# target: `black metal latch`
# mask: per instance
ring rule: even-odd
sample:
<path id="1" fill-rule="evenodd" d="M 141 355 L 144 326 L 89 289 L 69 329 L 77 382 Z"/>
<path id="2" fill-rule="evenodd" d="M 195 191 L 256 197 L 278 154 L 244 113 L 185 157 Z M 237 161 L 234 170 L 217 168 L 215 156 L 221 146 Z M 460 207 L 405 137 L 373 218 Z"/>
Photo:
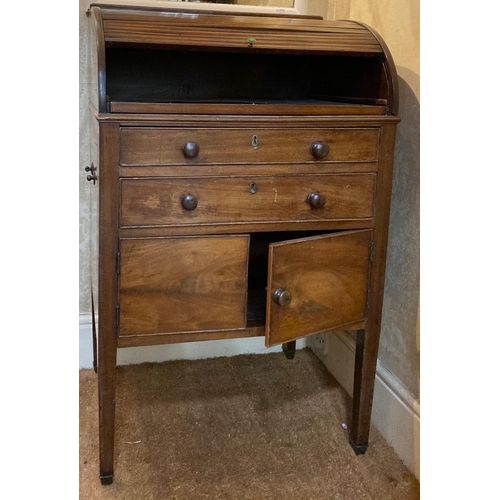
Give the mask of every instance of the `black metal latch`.
<path id="1" fill-rule="evenodd" d="M 94 185 L 97 179 L 96 170 L 97 172 L 97 167 L 94 167 L 93 162 L 90 167 L 86 166 L 85 169 L 86 172 L 91 172 L 91 175 L 87 175 L 87 181 L 93 181 Z"/>

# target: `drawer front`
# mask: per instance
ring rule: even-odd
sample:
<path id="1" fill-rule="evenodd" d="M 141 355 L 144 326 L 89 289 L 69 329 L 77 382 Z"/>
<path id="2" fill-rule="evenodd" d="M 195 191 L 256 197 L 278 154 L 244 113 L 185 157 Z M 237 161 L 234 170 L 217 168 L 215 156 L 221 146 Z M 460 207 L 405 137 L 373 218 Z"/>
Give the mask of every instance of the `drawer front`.
<path id="1" fill-rule="evenodd" d="M 373 205 L 376 174 L 334 174 L 309 176 L 206 178 L 182 179 L 121 179 L 121 226 L 160 226 L 254 222 L 305 221 L 369 218 L 373 217 Z"/>
<path id="2" fill-rule="evenodd" d="M 120 314 L 119 331 L 121 335 L 148 334 L 244 328 L 246 323 L 248 256 L 249 236 L 234 236 L 123 239 L 120 243 L 121 264 L 119 288 Z"/>
<path id="3" fill-rule="evenodd" d="M 121 128 L 121 139 L 120 162 L 121 166 L 187 165 L 194 164 L 285 163 L 326 162 L 372 162 L 378 160 L 379 128 L 298 129 L 178 129 L 156 128 Z"/>

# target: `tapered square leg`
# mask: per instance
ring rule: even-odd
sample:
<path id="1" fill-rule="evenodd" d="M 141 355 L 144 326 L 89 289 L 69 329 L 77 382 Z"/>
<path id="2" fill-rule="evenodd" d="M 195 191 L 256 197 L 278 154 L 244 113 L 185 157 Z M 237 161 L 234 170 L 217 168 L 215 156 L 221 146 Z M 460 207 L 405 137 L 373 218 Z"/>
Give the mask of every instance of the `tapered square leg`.
<path id="1" fill-rule="evenodd" d="M 282 349 L 287 359 L 293 359 L 295 355 L 296 349 L 296 341 L 294 340 L 289 342 L 282 344 Z"/>
<path id="2" fill-rule="evenodd" d="M 108 485 L 112 484 L 113 480 L 113 474 L 109 475 L 100 475 L 100 477 L 101 485 Z"/>
<path id="3" fill-rule="evenodd" d="M 116 384 L 115 380 L 116 360 L 116 354 L 110 353 L 108 359 L 103 360 L 101 356 L 98 367 L 99 389 L 99 444 L 100 466 L 100 479 L 102 485 L 112 484 L 113 478 L 114 448 L 115 416 L 115 402 Z"/>
<path id="4" fill-rule="evenodd" d="M 102 484 L 111 484 L 113 480 L 115 415 L 117 336 L 119 332 L 118 282 L 117 255 L 119 246 L 116 230 L 119 224 L 118 219 L 119 202 L 117 194 L 119 190 L 119 176 L 116 167 L 119 160 L 120 128 L 118 123 L 99 123 L 99 143 L 107 146 L 100 148 L 98 171 L 99 203 L 100 218 L 99 229 L 99 255 L 98 336 L 98 361 L 97 365 L 99 398 L 99 441 L 100 479 Z"/>
<path id="5" fill-rule="evenodd" d="M 378 347 L 378 334 L 370 336 L 370 332 L 363 330 L 358 330 L 356 337 L 355 367 L 353 396 L 352 417 L 349 439 L 352 447 L 357 456 L 366 452 L 368 445 L 371 417 Z"/>
<path id="6" fill-rule="evenodd" d="M 115 382 L 114 367 L 99 364 L 98 372 L 99 380 L 99 449 L 100 471 L 100 480 L 102 485 L 109 485 L 113 483 L 114 451 L 115 413 Z"/>
<path id="7" fill-rule="evenodd" d="M 385 265 L 387 254 L 387 248 L 391 194 L 391 188 L 393 164 L 393 150 L 395 142 L 396 127 L 391 125 L 382 125 L 381 129 L 384 139 L 380 141 L 379 160 L 376 190 L 376 212 L 374 224 L 372 245 L 370 261 L 370 274 L 365 315 L 366 319 L 365 330 L 357 330 L 356 345 L 352 419 L 350 429 L 350 443 L 356 454 L 361 454 L 366 451 L 368 444 L 377 361 L 381 325 L 384 288 Z"/>

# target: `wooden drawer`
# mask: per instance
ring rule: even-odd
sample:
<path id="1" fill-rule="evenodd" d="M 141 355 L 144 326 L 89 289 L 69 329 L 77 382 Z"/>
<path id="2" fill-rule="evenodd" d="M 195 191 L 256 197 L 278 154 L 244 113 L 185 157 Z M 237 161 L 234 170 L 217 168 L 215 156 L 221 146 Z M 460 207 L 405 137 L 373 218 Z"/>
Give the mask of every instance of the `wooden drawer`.
<path id="1" fill-rule="evenodd" d="M 121 128 L 120 166 L 188 165 L 194 164 L 285 163 L 326 162 L 372 162 L 378 160 L 379 128 L 373 128 L 255 129 L 185 129 L 163 128 Z M 312 143 L 321 143 L 323 155 L 328 147 L 329 153 L 323 158 L 317 158 L 311 150 Z M 197 145 L 191 150 L 195 157 L 186 157 L 182 149 L 188 143 Z"/>
<path id="2" fill-rule="evenodd" d="M 125 179 L 121 179 L 121 226 L 160 226 L 254 222 L 306 221 L 369 218 L 373 217 L 373 204 L 376 174 L 340 174 L 305 176 L 247 177 L 187 178 Z M 324 206 L 313 208 L 315 202 L 320 205 L 324 200 Z"/>
<path id="3" fill-rule="evenodd" d="M 249 235 L 233 236 L 123 239 L 120 243 L 120 261 L 119 292 L 120 312 L 119 335 L 167 333 L 245 328 L 246 322 L 247 283 Z"/>

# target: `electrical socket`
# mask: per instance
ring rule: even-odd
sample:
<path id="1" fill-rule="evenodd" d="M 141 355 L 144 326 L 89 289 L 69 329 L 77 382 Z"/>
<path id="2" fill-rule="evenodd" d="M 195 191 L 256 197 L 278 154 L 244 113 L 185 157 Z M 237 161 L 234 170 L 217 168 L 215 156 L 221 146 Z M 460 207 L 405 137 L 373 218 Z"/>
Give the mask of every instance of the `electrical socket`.
<path id="1" fill-rule="evenodd" d="M 321 333 L 313 335 L 313 346 L 318 352 L 322 354 L 326 354 L 326 338 L 325 333 Z"/>

